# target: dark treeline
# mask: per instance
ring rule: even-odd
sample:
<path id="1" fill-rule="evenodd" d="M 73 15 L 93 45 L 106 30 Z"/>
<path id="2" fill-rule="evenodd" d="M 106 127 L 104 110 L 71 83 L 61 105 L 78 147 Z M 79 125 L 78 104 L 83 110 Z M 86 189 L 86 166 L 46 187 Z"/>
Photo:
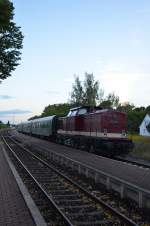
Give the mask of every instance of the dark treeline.
<path id="1" fill-rule="evenodd" d="M 80 81 L 79 77 L 77 76 L 76 75 L 75 80 L 72 86 L 72 91 L 70 94 L 70 98 L 68 102 L 68 103 L 55 104 L 46 106 L 43 111 L 41 115 L 32 117 L 29 120 L 35 119 L 40 117 L 44 117 L 52 115 L 59 115 L 64 116 L 68 113 L 70 108 L 78 106 L 88 105 L 93 106 L 101 106 L 102 108 L 106 108 L 115 109 L 126 113 L 127 117 L 127 129 L 129 133 L 138 133 L 139 131 L 139 126 L 143 119 L 146 114 L 150 112 L 150 106 L 145 107 L 141 106 L 142 107 L 137 107 L 132 104 L 128 102 L 124 103 L 120 103 L 119 98 L 119 96 L 118 96 L 113 93 L 108 94 L 105 98 L 103 89 L 100 89 L 99 81 L 95 81 L 93 74 L 91 74 L 85 73 L 85 77 L 84 81 Z"/>
<path id="2" fill-rule="evenodd" d="M 128 103 L 127 103 L 123 105 L 120 104 L 117 109 L 121 111 L 126 113 L 127 115 L 127 128 L 128 132 L 133 133 L 138 133 L 139 131 L 139 127 L 146 114 L 150 112 L 150 106 L 145 107 L 141 106 L 142 107 L 137 107 L 132 104 Z"/>
<path id="3" fill-rule="evenodd" d="M 5 128 L 10 127 L 10 123 L 9 120 L 6 124 L 4 123 L 0 120 L 0 129 L 1 129 Z"/>
<path id="4" fill-rule="evenodd" d="M 69 110 L 72 106 L 71 104 L 67 103 L 62 103 L 60 104 L 55 104 L 46 106 L 43 111 L 42 114 L 37 116 L 37 115 L 30 118 L 29 120 L 36 119 L 36 118 L 45 117 L 53 115 L 65 116 L 69 111 Z"/>

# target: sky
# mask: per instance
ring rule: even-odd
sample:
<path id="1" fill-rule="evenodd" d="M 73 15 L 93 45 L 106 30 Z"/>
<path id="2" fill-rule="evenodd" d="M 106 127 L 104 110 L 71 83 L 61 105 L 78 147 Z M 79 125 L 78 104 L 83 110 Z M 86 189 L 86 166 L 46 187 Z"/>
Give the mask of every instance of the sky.
<path id="1" fill-rule="evenodd" d="M 68 101 L 75 75 L 78 75 L 83 81 L 85 72 L 94 74 L 95 80 L 98 80 L 105 96 L 109 93 L 113 92 L 120 97 L 120 102 L 130 102 L 137 106 L 146 106 L 150 105 L 149 95 L 150 93 L 150 31 L 149 27 L 150 21 L 150 1 L 148 0 L 81 0 L 29 0 L 12 0 L 15 8 L 14 20 L 18 26 L 21 26 L 21 30 L 24 36 L 23 46 L 20 64 L 12 74 L 12 76 L 3 81 L 0 85 L 0 120 L 6 122 L 9 120 L 13 123 L 18 123 L 26 120 L 30 117 L 41 114 L 45 107 L 50 104 L 63 103 Z"/>

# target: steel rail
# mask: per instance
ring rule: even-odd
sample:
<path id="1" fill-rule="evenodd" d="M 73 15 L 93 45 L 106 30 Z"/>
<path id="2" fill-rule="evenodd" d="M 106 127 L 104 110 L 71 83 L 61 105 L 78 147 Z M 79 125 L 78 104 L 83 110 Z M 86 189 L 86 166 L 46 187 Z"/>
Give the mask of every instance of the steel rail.
<path id="1" fill-rule="evenodd" d="M 6 140 L 2 135 L 2 138 L 5 144 L 9 149 L 13 155 L 17 160 L 23 168 L 32 179 L 38 187 L 43 193 L 45 196 L 54 207 L 59 213 L 64 220 L 66 224 L 66 226 L 73 226 L 73 225 L 70 221 L 64 214 L 57 205 L 46 192 L 42 187 L 40 184 L 30 172 L 24 164 L 18 157 L 15 152 L 14 152 L 10 146 L 6 141 Z"/>
<path id="2" fill-rule="evenodd" d="M 119 220 L 121 220 L 129 225 L 136 226 L 138 226 L 138 224 L 137 224 L 126 216 L 108 204 L 104 202 L 104 201 L 92 194 L 84 188 L 82 187 L 78 184 L 65 175 L 58 171 L 58 170 L 51 166 L 46 162 L 40 158 L 38 157 L 27 149 L 25 148 L 13 139 L 9 137 L 9 139 L 21 148 L 26 151 L 40 161 L 45 165 L 51 169 L 64 178 L 75 186 L 79 188 L 83 192 L 90 198 L 91 198 L 98 203 L 103 206 L 114 214 L 118 217 L 121 219 Z"/>

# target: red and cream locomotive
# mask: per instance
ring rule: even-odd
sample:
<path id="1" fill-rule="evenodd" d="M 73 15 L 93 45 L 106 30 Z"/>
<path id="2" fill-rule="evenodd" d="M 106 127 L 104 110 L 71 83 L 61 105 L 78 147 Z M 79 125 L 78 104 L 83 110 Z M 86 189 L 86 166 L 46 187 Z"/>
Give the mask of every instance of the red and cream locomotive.
<path id="1" fill-rule="evenodd" d="M 90 107 L 87 106 L 83 107 L 79 107 L 71 109 L 67 117 L 59 117 L 58 122 L 57 139 L 59 143 L 63 143 L 77 148 L 81 148 L 88 151 L 93 152 L 99 153 L 105 155 L 110 155 L 112 156 L 118 154 L 123 154 L 128 153 L 133 146 L 132 141 L 126 137 L 126 117 L 125 113 L 116 110 L 108 109 L 102 109 L 98 107 Z"/>

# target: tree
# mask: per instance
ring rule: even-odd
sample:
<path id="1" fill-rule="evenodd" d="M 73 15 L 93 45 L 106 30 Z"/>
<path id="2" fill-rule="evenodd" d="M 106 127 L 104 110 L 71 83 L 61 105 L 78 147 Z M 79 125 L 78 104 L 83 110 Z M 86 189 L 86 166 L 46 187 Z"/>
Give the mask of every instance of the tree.
<path id="1" fill-rule="evenodd" d="M 77 106 L 79 106 L 83 104 L 84 93 L 83 88 L 81 84 L 81 82 L 78 76 L 75 77 L 75 82 L 72 87 L 71 100 L 70 102 L 74 105 Z"/>
<path id="2" fill-rule="evenodd" d="M 42 114 L 37 116 L 37 115 L 32 117 L 28 119 L 29 121 L 32 120 L 37 119 L 43 117 L 51 116 L 53 115 L 62 116 L 66 116 L 68 113 L 70 109 L 71 107 L 72 109 L 72 105 L 71 105 L 68 103 L 64 103 L 60 104 L 55 104 L 46 106 L 43 111 Z"/>
<path id="3" fill-rule="evenodd" d="M 150 105 L 146 107 L 146 113 L 150 113 Z"/>
<path id="4" fill-rule="evenodd" d="M 99 100 L 99 93 L 98 95 L 99 87 L 99 82 L 94 80 L 94 78 L 93 74 L 91 74 L 85 73 L 84 89 L 84 104 L 86 105 L 95 106 L 97 101 Z"/>
<path id="5" fill-rule="evenodd" d="M 142 107 L 135 107 L 134 104 L 127 102 L 121 105 L 119 105 L 117 109 L 120 111 L 125 112 L 127 116 L 127 129 L 128 131 L 133 133 L 134 132 L 138 133 L 139 131 L 139 127 L 146 113 L 146 111 L 145 107 L 141 106 Z"/>
<path id="6" fill-rule="evenodd" d="M 103 100 L 100 104 L 101 107 L 104 108 L 111 108 L 112 103 L 111 102 L 110 100 Z"/>
<path id="7" fill-rule="evenodd" d="M 0 0 L 0 30 L 3 26 L 4 27 L 8 26 L 10 21 L 13 17 L 13 9 L 14 11 L 13 3 L 12 3 L 8 0 Z"/>
<path id="8" fill-rule="evenodd" d="M 41 116 L 42 117 L 44 117 L 52 115 L 62 115 L 60 116 L 64 115 L 65 116 L 69 111 L 71 107 L 71 105 L 67 103 L 62 103 L 64 104 L 55 104 L 46 106 Z"/>
<path id="9" fill-rule="evenodd" d="M 111 102 L 111 107 L 113 108 L 117 108 L 119 104 L 119 96 L 115 95 L 113 91 L 112 93 L 109 94 L 107 98 L 107 100 Z"/>
<path id="10" fill-rule="evenodd" d="M 17 27 L 15 23 L 11 20 L 13 20 L 13 12 L 14 8 L 12 3 L 8 0 L 0 0 L 0 82 L 5 79 L 9 76 L 11 76 L 11 72 L 15 70 L 16 66 L 19 65 L 18 61 L 20 60 L 20 56 L 22 47 L 23 36 L 20 30 L 20 27 Z"/>
<path id="11" fill-rule="evenodd" d="M 10 123 L 8 119 L 7 126 L 10 127 Z"/>
<path id="12" fill-rule="evenodd" d="M 36 115 L 34 116 L 29 118 L 28 121 L 40 118 L 42 116 L 40 115 Z"/>
<path id="13" fill-rule="evenodd" d="M 103 93 L 103 90 L 99 89 L 99 82 L 97 81 L 95 81 L 93 74 L 91 74 L 85 73 L 85 78 L 82 84 L 78 76 L 75 79 L 75 81 L 72 87 L 71 98 L 70 103 L 75 106 L 86 105 L 94 106 L 99 102 L 101 101 L 104 91 Z"/>
<path id="14" fill-rule="evenodd" d="M 126 113 L 133 111 L 133 110 L 135 107 L 133 103 L 126 102 L 122 104 L 119 104 L 118 108 L 116 108 L 120 111 L 122 111 Z"/>
<path id="15" fill-rule="evenodd" d="M 113 92 L 109 94 L 108 95 L 101 103 L 100 106 L 104 108 L 117 108 L 119 105 L 119 97 L 118 96 L 113 93 L 115 92 Z"/>

